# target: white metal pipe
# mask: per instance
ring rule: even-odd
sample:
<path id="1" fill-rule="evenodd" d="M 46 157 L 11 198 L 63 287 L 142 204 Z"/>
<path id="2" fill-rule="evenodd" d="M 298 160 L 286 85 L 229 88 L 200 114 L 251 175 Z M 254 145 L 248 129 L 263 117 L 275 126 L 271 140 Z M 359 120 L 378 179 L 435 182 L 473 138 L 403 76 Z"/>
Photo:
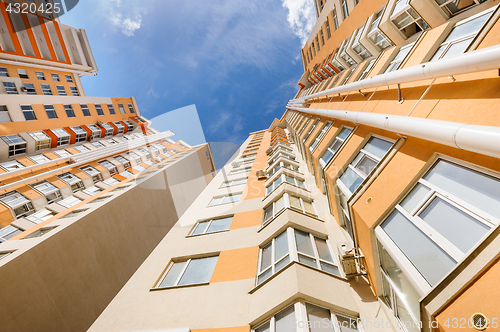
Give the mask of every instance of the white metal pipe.
<path id="1" fill-rule="evenodd" d="M 298 108 L 291 108 L 291 109 L 302 112 L 349 121 L 358 124 L 366 125 L 426 140 L 461 149 L 497 158 L 500 158 L 500 127 L 476 125 L 429 119 L 383 114 L 362 112 L 322 109 Z"/>
<path id="2" fill-rule="evenodd" d="M 435 61 L 425 63 L 368 78 L 358 81 L 299 98 L 293 100 L 296 101 L 304 101 L 308 99 L 327 95 L 374 88 L 378 87 L 419 81 L 429 79 L 434 79 L 456 75 L 472 73 L 500 68 L 500 45 L 497 45 Z"/>

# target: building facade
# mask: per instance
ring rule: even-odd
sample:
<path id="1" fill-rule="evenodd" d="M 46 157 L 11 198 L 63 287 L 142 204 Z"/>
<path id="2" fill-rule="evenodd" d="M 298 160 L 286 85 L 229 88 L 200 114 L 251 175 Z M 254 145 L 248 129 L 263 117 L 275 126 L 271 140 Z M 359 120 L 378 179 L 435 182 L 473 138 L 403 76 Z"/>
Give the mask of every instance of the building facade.
<path id="1" fill-rule="evenodd" d="M 7 316 L 2 331 L 85 331 L 213 177 L 215 168 L 209 144 L 191 146 L 185 142 L 172 140 L 173 131 L 157 132 L 151 122 L 143 117 L 135 98 L 86 97 L 79 77 L 96 74 L 97 68 L 85 31 L 64 25 L 41 9 L 48 4 L 44 1 L 22 1 L 18 4 L 37 3 L 37 12 L 21 13 L 11 9 L 15 2 L 0 2 L 0 276 L 2 307 Z"/>
<path id="2" fill-rule="evenodd" d="M 250 134 L 241 149 L 207 187 L 98 318 L 88 331 L 192 331 L 196 332 L 247 331 L 312 331 L 444 331 L 462 329 L 473 331 L 498 328 L 498 294 L 500 198 L 499 97 L 499 1 L 369 0 L 316 0 L 317 23 L 301 53 L 304 69 L 298 94 L 287 104 L 285 113 L 266 130 Z"/>

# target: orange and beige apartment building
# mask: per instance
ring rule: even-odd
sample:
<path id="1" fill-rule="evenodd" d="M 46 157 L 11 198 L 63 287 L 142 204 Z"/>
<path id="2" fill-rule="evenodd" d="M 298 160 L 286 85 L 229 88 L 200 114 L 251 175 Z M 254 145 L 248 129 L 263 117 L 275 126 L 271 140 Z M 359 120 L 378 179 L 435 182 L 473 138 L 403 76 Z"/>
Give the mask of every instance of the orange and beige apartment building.
<path id="1" fill-rule="evenodd" d="M 142 116 L 135 98 L 110 98 L 86 96 L 79 78 L 85 75 L 95 75 L 97 68 L 85 31 L 65 25 L 45 12 L 17 13 L 8 9 L 9 1 L 1 1 L 0 7 L 0 309 L 5 316 L 0 331 L 85 331 L 94 321 L 189 206 L 213 178 L 216 169 L 208 143 L 193 147 L 182 141 L 173 141 L 174 132 L 156 132 L 153 124 Z M 43 9 L 47 1 L 28 1 Z"/>
<path id="2" fill-rule="evenodd" d="M 91 326 L 89 331 L 251 332 L 491 331 L 500 328 L 500 233 L 500 44 L 499 0 L 315 0 L 317 22 L 301 52 L 304 69 L 299 92 L 288 103 L 282 117 L 265 130 L 251 133 L 238 152 L 201 193 Z"/>

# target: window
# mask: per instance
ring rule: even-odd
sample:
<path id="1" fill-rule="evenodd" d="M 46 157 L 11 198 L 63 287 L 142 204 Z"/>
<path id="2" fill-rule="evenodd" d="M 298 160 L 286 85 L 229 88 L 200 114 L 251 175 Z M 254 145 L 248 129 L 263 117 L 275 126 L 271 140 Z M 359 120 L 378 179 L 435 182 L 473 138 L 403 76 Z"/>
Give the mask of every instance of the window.
<path id="1" fill-rule="evenodd" d="M 91 129 L 92 134 L 90 138 L 91 140 L 93 139 L 100 138 L 101 136 L 101 129 L 95 125 L 86 125 L 86 126 L 90 131 Z"/>
<path id="2" fill-rule="evenodd" d="M 268 175 L 269 177 L 273 175 L 275 173 L 282 167 L 284 167 L 291 170 L 296 171 L 298 172 L 299 170 L 298 166 L 293 165 L 289 163 L 282 161 L 280 161 L 280 162 L 270 169 L 268 169 Z"/>
<path id="3" fill-rule="evenodd" d="M 151 159 L 151 153 L 147 150 L 143 148 L 139 148 L 138 151 L 139 151 L 145 155 L 147 159 Z"/>
<path id="4" fill-rule="evenodd" d="M 410 0 L 398 0 L 395 5 L 390 18 L 392 21 L 404 35 L 408 38 L 414 34 L 421 31 L 429 29 L 428 25 L 413 8 L 409 5 Z"/>
<path id="5" fill-rule="evenodd" d="M 325 24 L 325 28 L 327 36 L 327 40 L 331 38 L 331 33 L 329 19 L 327 16 Z"/>
<path id="6" fill-rule="evenodd" d="M 102 143 L 98 142 L 95 142 L 91 143 L 94 147 L 99 148 L 104 147 L 104 145 Z"/>
<path id="7" fill-rule="evenodd" d="M 294 156 L 280 152 L 277 155 L 273 156 L 273 159 L 269 160 L 268 164 L 272 164 L 277 161 L 280 157 L 286 158 L 290 160 L 295 161 L 296 159 Z"/>
<path id="8" fill-rule="evenodd" d="M 43 95 L 53 95 L 52 91 L 49 84 L 40 84 L 40 85 Z"/>
<path id="9" fill-rule="evenodd" d="M 57 74 L 52 73 L 51 76 L 53 81 L 58 82 L 60 82 L 61 81 L 59 75 Z"/>
<path id="10" fill-rule="evenodd" d="M 341 7 L 344 21 L 348 16 L 349 14 L 348 9 L 347 0 L 341 0 Z"/>
<path id="11" fill-rule="evenodd" d="M 0 195 L 0 200 L 5 204 L 12 209 L 17 219 L 26 216 L 35 212 L 33 205 L 30 200 L 29 200 L 23 195 L 16 191 L 12 191 L 7 193 Z"/>
<path id="12" fill-rule="evenodd" d="M 287 208 L 291 208 L 299 211 L 303 213 L 312 215 L 317 216 L 316 210 L 312 201 L 305 200 L 299 197 L 285 193 L 285 194 L 270 204 L 264 209 L 263 220 L 263 226 L 267 225 L 270 221 L 278 215 L 283 209 Z"/>
<path id="13" fill-rule="evenodd" d="M 445 275 L 494 227 L 500 222 L 500 190 L 500 180 L 489 175 L 445 160 L 439 160 L 396 207 L 392 214 L 382 223 L 381 228 L 418 271 L 430 286 L 434 286 Z M 426 257 L 425 261 L 418 257 Z M 407 234 L 400 234 L 403 230 Z"/>
<path id="14" fill-rule="evenodd" d="M 0 123 L 12 122 L 11 121 L 11 120 L 8 110 L 7 106 L 3 105 L 0 105 Z"/>
<path id="15" fill-rule="evenodd" d="M 285 267 L 289 262 L 294 261 L 319 269 L 334 275 L 341 276 L 340 272 L 334 259 L 334 254 L 326 239 L 314 236 L 312 234 L 289 227 L 283 232 L 260 249 L 259 262 L 259 269 L 257 277 L 257 284 L 261 283 Z"/>
<path id="16" fill-rule="evenodd" d="M 328 131 L 332 124 L 332 123 L 333 122 L 329 121 L 327 122 L 326 122 L 321 131 L 317 136 L 309 148 L 310 152 L 313 152 L 318 145 L 322 140 Z"/>
<path id="17" fill-rule="evenodd" d="M 324 46 L 325 41 L 324 40 L 324 34 L 322 29 L 320 29 L 320 34 L 321 46 Z"/>
<path id="18" fill-rule="evenodd" d="M 110 112 L 110 114 L 116 114 L 116 113 L 112 104 L 109 104 L 107 105 Z"/>
<path id="19" fill-rule="evenodd" d="M 57 226 L 53 227 L 50 227 L 42 228 L 22 238 L 23 239 L 28 239 L 40 237 L 51 231 L 57 227 Z"/>
<path id="20" fill-rule="evenodd" d="M 66 132 L 66 130 L 62 129 L 53 129 L 51 130 L 53 134 L 57 137 L 57 145 L 55 146 L 60 146 L 65 145 L 70 143 L 70 134 Z"/>
<path id="21" fill-rule="evenodd" d="M 30 83 L 23 83 L 24 91 L 29 95 L 35 95 L 37 94 L 35 88 L 34 89 L 34 84 Z"/>
<path id="22" fill-rule="evenodd" d="M 11 82 L 3 82 L 3 85 L 7 94 L 18 94 L 15 83 Z"/>
<path id="23" fill-rule="evenodd" d="M 134 127 L 132 122 L 128 120 L 124 121 L 127 126 L 127 133 L 132 132 L 134 128 L 132 127 Z"/>
<path id="24" fill-rule="evenodd" d="M 26 167 L 20 163 L 16 160 L 13 160 L 11 161 L 0 163 L 0 166 L 8 172 L 14 171 Z"/>
<path id="25" fill-rule="evenodd" d="M 354 232 L 351 221 L 351 218 L 347 201 L 368 177 L 391 148 L 394 143 L 375 137 L 371 137 L 340 177 L 336 182 L 339 190 L 339 194 L 338 197 L 341 208 L 341 212 L 343 216 L 343 226 L 354 240 Z"/>
<path id="26" fill-rule="evenodd" d="M 31 160 L 37 164 L 41 164 L 52 161 L 48 157 L 42 154 L 37 154 L 39 155 L 36 155 L 29 157 Z"/>
<path id="27" fill-rule="evenodd" d="M 115 156 L 114 158 L 119 162 L 123 164 L 126 169 L 131 167 L 130 161 L 122 156 Z"/>
<path id="28" fill-rule="evenodd" d="M 70 91 L 72 96 L 78 96 L 80 95 L 76 86 L 69 86 Z"/>
<path id="29" fill-rule="evenodd" d="M 20 78 L 24 79 L 28 79 L 29 77 L 28 72 L 26 70 L 22 69 L 17 69 L 18 74 Z"/>
<path id="30" fill-rule="evenodd" d="M 62 198 L 61 194 L 58 188 L 49 182 L 47 181 L 40 181 L 42 182 L 35 183 L 30 186 L 32 187 L 39 192 L 43 195 L 44 195 L 47 200 L 47 203 L 50 204 L 57 201 L 61 200 Z"/>
<path id="31" fill-rule="evenodd" d="M 123 104 L 118 104 L 119 109 L 121 114 L 125 114 L 125 110 Z"/>
<path id="32" fill-rule="evenodd" d="M 88 203 L 92 203 L 90 204 L 101 202 L 106 200 L 112 196 L 102 196 L 100 197 L 99 197 L 95 199 Z"/>
<path id="33" fill-rule="evenodd" d="M 109 170 L 110 174 L 113 175 L 118 173 L 116 166 L 107 160 L 103 160 L 98 162 L 99 164 Z"/>
<path id="34" fill-rule="evenodd" d="M 228 203 L 232 203 L 237 202 L 239 201 L 241 197 L 241 193 L 236 193 L 238 194 L 226 194 L 226 195 L 213 198 L 209 206 L 214 206 Z"/>
<path id="35" fill-rule="evenodd" d="M 239 185 L 246 184 L 247 182 L 247 178 L 243 178 L 243 179 L 234 180 L 230 181 L 225 181 L 227 182 L 222 183 L 221 188 L 222 188 Z"/>
<path id="36" fill-rule="evenodd" d="M 62 206 L 62 207 L 69 208 L 80 203 L 81 201 L 81 200 L 73 196 L 71 196 L 58 202 L 56 203 L 58 204 Z"/>
<path id="37" fill-rule="evenodd" d="M 36 151 L 45 149 L 50 148 L 51 144 L 51 139 L 45 132 L 41 131 L 36 131 L 38 132 L 32 132 L 28 134 L 35 140 L 35 149 Z"/>
<path id="38" fill-rule="evenodd" d="M 68 83 L 72 83 L 74 82 L 72 76 L 70 75 L 65 75 L 65 78 Z"/>
<path id="39" fill-rule="evenodd" d="M 128 104 L 128 106 L 130 113 L 135 113 L 135 111 L 132 104 Z"/>
<path id="40" fill-rule="evenodd" d="M 234 216 L 219 218 L 199 222 L 194 229 L 190 235 L 196 235 L 213 233 L 218 232 L 225 231 L 229 230 L 233 217 Z"/>
<path id="41" fill-rule="evenodd" d="M 22 233 L 24 231 L 14 226 L 10 225 L 0 229 L 0 243 L 1 243 L 17 235 Z"/>
<path id="42" fill-rule="evenodd" d="M 85 188 L 83 183 L 82 180 L 72 173 L 71 172 L 67 172 L 56 176 L 60 179 L 71 186 L 72 191 L 75 192 L 79 191 Z"/>
<path id="43" fill-rule="evenodd" d="M 124 133 L 125 127 L 119 122 L 113 122 L 113 123 L 117 128 L 117 135 L 122 134 Z"/>
<path id="44" fill-rule="evenodd" d="M 75 143 L 83 142 L 86 141 L 87 136 L 87 132 L 84 130 L 79 126 L 74 126 L 76 127 L 70 127 L 71 129 L 76 135 Z"/>
<path id="45" fill-rule="evenodd" d="M 87 105 L 85 104 L 80 104 L 81 110 L 82 108 L 83 115 L 87 117 L 87 116 L 91 116 L 90 111 Z"/>
<path id="46" fill-rule="evenodd" d="M 43 72 L 37 72 L 39 71 L 35 72 L 36 74 L 37 79 L 40 80 L 45 80 L 45 76 Z"/>
<path id="47" fill-rule="evenodd" d="M 57 114 L 53 106 L 54 105 L 44 105 L 45 110 L 48 117 L 50 119 L 58 118 Z"/>
<path id="48" fill-rule="evenodd" d="M 321 119 L 322 118 L 316 118 L 313 124 L 310 129 L 307 133 L 302 140 L 304 144 L 306 142 L 312 133 L 315 129 L 317 125 Z"/>
<path id="49" fill-rule="evenodd" d="M 399 51 L 396 55 L 395 57 L 390 63 L 385 72 L 388 73 L 399 69 L 404 60 L 411 50 L 415 43 L 411 43 L 411 44 L 401 47 Z"/>
<path id="50" fill-rule="evenodd" d="M 96 110 L 98 115 L 104 115 L 104 113 L 101 106 L 99 105 L 95 105 Z"/>
<path id="51" fill-rule="evenodd" d="M 368 33 L 368 38 L 381 50 L 383 50 L 393 45 L 391 41 L 378 27 L 379 24 L 382 16 L 383 10 L 381 10 L 375 14 Z"/>
<path id="52" fill-rule="evenodd" d="M 207 284 L 210 280 L 219 256 L 211 256 L 209 257 L 197 258 L 176 262 L 172 262 L 168 271 L 160 283 L 156 286 L 157 288 L 181 286 L 186 285 Z"/>
<path id="53" fill-rule="evenodd" d="M 342 59 L 346 62 L 349 67 L 355 65 L 356 65 L 356 63 L 352 58 L 346 51 L 350 41 L 353 35 L 352 35 L 342 43 L 342 47 L 339 54 L 340 58 Z"/>
<path id="54" fill-rule="evenodd" d="M 112 186 L 119 183 L 120 181 L 115 178 L 112 177 L 107 179 L 101 182 L 103 182 L 103 183 L 109 186 Z"/>
<path id="55" fill-rule="evenodd" d="M 237 174 L 241 173 L 250 172 L 252 168 L 251 165 L 250 167 L 246 167 L 241 169 L 233 170 L 228 174 L 230 175 Z"/>
<path id="56" fill-rule="evenodd" d="M 431 60 L 436 60 L 455 55 L 464 53 L 471 44 L 474 38 L 478 33 L 492 14 L 494 7 L 470 18 L 458 22 L 441 45 L 433 56 Z"/>
<path id="57" fill-rule="evenodd" d="M 37 120 L 37 118 L 35 113 L 33 110 L 31 105 L 21 105 L 21 109 L 25 118 L 26 121 Z"/>
<path id="58" fill-rule="evenodd" d="M 100 172 L 95 168 L 91 166 L 84 166 L 80 168 L 83 172 L 91 176 L 93 180 L 94 183 L 101 181 L 103 181 L 103 178 Z"/>
<path id="59" fill-rule="evenodd" d="M 368 64 L 367 64 L 365 68 L 357 80 L 357 81 L 362 80 L 367 77 L 372 68 L 374 64 L 376 59 L 371 59 L 373 60 L 370 60 Z"/>
<path id="60" fill-rule="evenodd" d="M 351 128 L 344 127 L 325 151 L 321 156 L 320 155 L 319 161 L 323 168 L 324 167 L 330 162 L 342 147 L 345 143 L 352 132 Z"/>
<path id="61" fill-rule="evenodd" d="M 137 154 L 131 151 L 127 153 L 129 154 L 128 155 L 135 160 L 137 164 L 143 163 L 142 162 L 142 161 L 141 157 Z M 134 166 L 135 169 L 138 166 Z"/>
<path id="62" fill-rule="evenodd" d="M 270 185 L 266 187 L 266 196 L 268 195 L 277 188 L 280 184 L 285 182 L 301 188 L 306 189 L 305 183 L 303 179 L 299 179 L 291 176 L 287 174 L 282 174 L 274 180 Z"/>
<path id="63" fill-rule="evenodd" d="M 67 96 L 66 90 L 65 89 L 63 85 L 56 85 L 56 88 L 58 95 L 63 96 Z"/>
<path id="64" fill-rule="evenodd" d="M 76 116 L 73 108 L 72 105 L 64 105 L 64 108 L 67 115 L 67 117 L 74 117 Z"/>
<path id="65" fill-rule="evenodd" d="M 10 77 L 9 73 L 8 72 L 7 68 L 3 67 L 0 67 L 0 77 Z"/>
<path id="66" fill-rule="evenodd" d="M 337 30 L 339 25 L 338 23 L 338 19 L 337 14 L 335 6 L 334 9 L 332 11 L 331 15 L 332 17 L 333 31 Z"/>
<path id="67" fill-rule="evenodd" d="M 67 158 L 72 156 L 72 154 L 71 153 L 64 149 L 59 149 L 61 150 L 53 150 L 52 152 L 54 153 L 61 158 Z"/>
<path id="68" fill-rule="evenodd" d="M 104 137 L 108 137 L 113 135 L 114 129 L 109 123 L 103 123 L 101 127 L 105 130 L 105 134 Z"/>
<path id="69" fill-rule="evenodd" d="M 92 196 L 102 191 L 102 190 L 95 186 L 93 186 L 91 187 L 86 189 L 82 191 L 82 192 L 91 196 Z"/>
<path id="70" fill-rule="evenodd" d="M 90 148 L 89 150 L 86 146 L 82 145 L 79 145 L 81 146 L 77 146 L 73 147 L 78 151 L 81 152 L 81 153 L 90 151 Z"/>
<path id="71" fill-rule="evenodd" d="M 26 153 L 27 148 L 27 144 L 25 140 L 18 135 L 8 135 L 0 137 L 4 140 L 4 141 L 9 147 L 9 157 L 17 155 Z"/>
<path id="72" fill-rule="evenodd" d="M 55 213 L 51 211 L 44 208 L 28 216 L 25 216 L 26 219 L 33 222 L 33 223 L 38 224 L 51 218 L 55 215 Z"/>

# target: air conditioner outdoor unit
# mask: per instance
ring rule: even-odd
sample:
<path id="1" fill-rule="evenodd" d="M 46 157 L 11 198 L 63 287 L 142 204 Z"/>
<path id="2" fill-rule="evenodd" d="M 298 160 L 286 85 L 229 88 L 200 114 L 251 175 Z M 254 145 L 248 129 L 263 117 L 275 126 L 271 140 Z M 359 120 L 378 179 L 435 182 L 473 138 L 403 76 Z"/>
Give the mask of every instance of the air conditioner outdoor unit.
<path id="1" fill-rule="evenodd" d="M 104 123 L 101 121 L 97 121 L 97 125 L 101 127 L 102 127 Z"/>
<path id="2" fill-rule="evenodd" d="M 265 171 L 263 170 L 258 170 L 256 173 L 256 175 L 259 181 L 260 180 L 267 179 L 267 175 Z"/>
<path id="3" fill-rule="evenodd" d="M 25 87 L 23 86 L 19 89 L 23 92 L 27 92 L 28 89 Z"/>
<path id="4" fill-rule="evenodd" d="M 236 161 L 235 162 L 231 162 L 233 163 L 231 164 L 233 168 L 236 168 L 240 166 L 240 163 Z"/>
<path id="5" fill-rule="evenodd" d="M 358 258 L 359 258 L 356 254 L 356 249 L 351 247 L 346 243 L 338 243 L 337 245 L 339 256 L 339 260 L 346 276 L 347 277 L 360 275 L 358 271 Z"/>

